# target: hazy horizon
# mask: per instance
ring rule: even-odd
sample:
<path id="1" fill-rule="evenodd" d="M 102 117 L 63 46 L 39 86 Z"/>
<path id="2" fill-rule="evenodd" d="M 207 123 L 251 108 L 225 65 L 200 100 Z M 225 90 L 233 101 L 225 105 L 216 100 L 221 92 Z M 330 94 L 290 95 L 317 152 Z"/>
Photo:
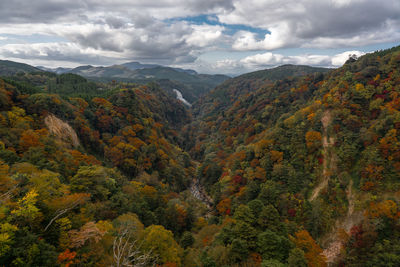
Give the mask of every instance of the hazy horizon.
<path id="1" fill-rule="evenodd" d="M 387 48 L 397 45 L 400 39 L 400 3 L 394 0 L 382 1 L 373 0 L 289 1 L 240 1 L 236 0 L 200 1 L 165 0 L 146 3 L 138 1 L 104 1 L 86 0 L 80 2 L 40 0 L 27 4 L 23 1 L 0 2 L 0 58 L 44 67 L 74 67 L 82 65 L 106 66 L 134 61 L 195 70 L 200 73 L 238 74 L 285 64 L 297 64 L 324 67 L 340 67 L 351 54 L 361 55 L 365 53 Z"/>

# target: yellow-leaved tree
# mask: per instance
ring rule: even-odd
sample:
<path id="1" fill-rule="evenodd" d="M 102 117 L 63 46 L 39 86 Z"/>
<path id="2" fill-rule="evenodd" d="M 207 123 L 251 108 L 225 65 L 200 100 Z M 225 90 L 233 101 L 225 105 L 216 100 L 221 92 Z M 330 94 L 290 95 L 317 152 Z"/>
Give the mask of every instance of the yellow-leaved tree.
<path id="1" fill-rule="evenodd" d="M 172 231 L 166 230 L 163 226 L 157 225 L 151 225 L 145 229 L 144 233 L 143 248 L 144 249 L 151 252 L 151 254 L 157 257 L 157 264 L 168 264 L 168 266 L 181 266 L 181 260 L 180 256 L 182 251 L 182 249 L 177 243 L 174 239 Z"/>

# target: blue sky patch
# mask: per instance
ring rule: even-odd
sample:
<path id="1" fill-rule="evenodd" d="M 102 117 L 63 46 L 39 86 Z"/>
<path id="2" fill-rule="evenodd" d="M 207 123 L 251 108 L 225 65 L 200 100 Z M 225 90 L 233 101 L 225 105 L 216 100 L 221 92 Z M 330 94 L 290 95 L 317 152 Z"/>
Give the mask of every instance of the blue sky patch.
<path id="1" fill-rule="evenodd" d="M 183 17 L 170 19 L 164 21 L 171 23 L 177 21 L 183 21 L 187 22 L 191 24 L 200 25 L 204 24 L 224 26 L 225 28 L 224 34 L 233 35 L 237 32 L 240 31 L 246 31 L 256 33 L 258 38 L 264 38 L 265 34 L 270 34 L 270 31 L 263 29 L 240 24 L 230 24 L 220 23 L 217 16 L 213 15 L 198 15 L 200 16 Z"/>

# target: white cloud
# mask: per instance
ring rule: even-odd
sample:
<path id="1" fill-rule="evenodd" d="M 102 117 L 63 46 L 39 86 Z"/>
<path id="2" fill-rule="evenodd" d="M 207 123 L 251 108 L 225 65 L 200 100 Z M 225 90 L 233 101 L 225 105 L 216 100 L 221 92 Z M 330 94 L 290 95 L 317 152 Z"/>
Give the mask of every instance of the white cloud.
<path id="1" fill-rule="evenodd" d="M 364 52 L 356 51 L 347 51 L 336 55 L 332 57 L 331 62 L 333 66 L 337 66 L 337 67 L 341 66 L 348 60 L 350 55 L 356 55 L 357 57 L 361 56 L 365 54 Z"/>
<path id="2" fill-rule="evenodd" d="M 192 25 L 193 31 L 186 39 L 186 42 L 190 45 L 201 47 L 204 47 L 215 44 L 215 40 L 216 41 L 222 36 L 222 32 L 225 28 L 221 26 L 214 26 L 208 25 L 203 24 L 203 25 Z"/>
<path id="3" fill-rule="evenodd" d="M 362 56 L 366 53 L 358 51 L 347 51 L 342 53 L 331 56 L 327 55 L 319 55 L 307 54 L 292 56 L 287 56 L 277 53 L 266 52 L 253 55 L 238 60 L 226 59 L 217 61 L 214 63 L 196 62 L 196 65 L 201 67 L 197 70 L 209 73 L 218 73 L 231 74 L 235 75 L 256 70 L 271 68 L 286 64 L 307 65 L 331 68 L 336 68 L 341 66 L 346 62 L 350 55 Z"/>
<path id="4" fill-rule="evenodd" d="M 269 28 L 270 34 L 266 34 L 262 40 L 258 40 L 256 33 L 245 31 L 240 31 L 235 34 L 233 43 L 232 48 L 239 51 L 254 50 L 272 50 L 277 49 L 283 47 L 289 46 L 294 43 L 294 39 L 291 35 L 289 26 L 285 23 L 274 25 Z"/>
<path id="5" fill-rule="evenodd" d="M 50 58 L 58 63 L 73 62 L 80 64 L 109 64 L 116 61 L 124 61 L 114 52 L 107 52 L 99 56 L 96 50 L 92 48 L 83 48 L 76 44 L 72 43 L 36 43 L 32 44 L 9 44 L 0 47 L 0 54 L 2 58 L 7 59 L 23 60 L 27 62 L 46 61 Z M 39 65 L 36 62 L 35 65 Z"/>
<path id="6" fill-rule="evenodd" d="M 253 55 L 254 56 L 249 56 L 241 60 L 241 64 L 242 63 L 247 66 L 257 66 L 273 65 L 282 64 L 283 62 L 284 56 L 280 54 L 274 54 L 270 52 L 265 53 Z"/>
<path id="7" fill-rule="evenodd" d="M 333 56 L 325 55 L 311 55 L 309 54 L 293 56 L 285 56 L 281 54 L 274 54 L 269 52 L 250 56 L 246 57 L 240 61 L 245 67 L 250 68 L 258 68 L 275 66 L 285 64 L 307 65 L 327 67 L 339 67 L 343 65 L 349 57 L 350 55 L 354 55 L 359 56 L 366 54 L 359 51 L 347 51 Z"/>
<path id="8" fill-rule="evenodd" d="M 234 0 L 235 10 L 217 15 L 220 21 L 229 24 L 243 24 L 271 31 L 261 39 L 249 31 L 236 34 L 232 45 L 233 49 L 241 51 L 250 50 L 272 50 L 280 48 L 295 47 L 330 48 L 347 47 L 389 42 L 395 42 L 400 40 L 400 0 L 388 0 L 384 1 L 378 0 L 323 0 L 319 1 L 307 0 L 290 0 L 286 1 L 274 0 L 263 1 L 257 0 L 250 0 L 244 1 Z"/>
<path id="9" fill-rule="evenodd" d="M 289 56 L 273 53 L 274 50 L 288 48 L 307 48 L 307 52 L 313 49 L 342 48 L 353 50 L 359 47 L 381 43 L 392 43 L 400 41 L 400 0 L 394 0 L 250 0 L 157 0 L 151 1 L 129 0 L 82 0 L 78 1 L 60 0 L 41 0 L 31 1 L 28 6 L 24 0 L 0 1 L 0 34 L 10 34 L 14 37 L 7 39 L 1 36 L 0 56 L 4 58 L 12 55 L 16 59 L 44 61 L 46 55 L 50 65 L 55 61 L 67 64 L 86 62 L 94 64 L 135 60 L 152 63 L 181 65 L 200 64 L 198 57 L 207 52 L 232 51 L 255 51 L 260 53 L 240 60 L 223 60 L 207 66 L 206 70 L 217 68 L 221 64 L 232 70 L 244 67 L 291 63 L 298 64 L 329 65 L 334 66 L 331 57 L 320 55 L 305 55 Z M 185 21 L 185 17 L 202 15 L 215 25 L 201 24 Z M 33 40 L 32 34 L 49 37 L 47 41 L 54 43 L 44 44 L 45 40 Z M 237 24 L 256 28 L 237 27 Z M 229 66 L 233 61 L 238 62 L 233 67 Z M 266 31 L 271 33 L 263 35 L 258 34 Z M 24 35 L 27 41 L 23 45 Z M 238 28 L 243 30 L 235 32 Z M 16 46 L 17 40 L 20 46 Z"/>

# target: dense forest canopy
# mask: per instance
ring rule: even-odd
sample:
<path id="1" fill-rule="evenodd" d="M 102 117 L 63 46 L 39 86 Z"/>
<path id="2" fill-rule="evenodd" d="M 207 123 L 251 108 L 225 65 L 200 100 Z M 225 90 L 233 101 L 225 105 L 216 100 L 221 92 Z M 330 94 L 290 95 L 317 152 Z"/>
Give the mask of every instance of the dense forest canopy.
<path id="1" fill-rule="evenodd" d="M 73 73 L 59 74 L 39 71 L 33 67 L 4 62 L 0 82 L 0 265 L 13 266 L 266 266 L 400 266 L 400 179 L 400 46 L 348 60 L 343 67 L 331 70 L 292 65 L 248 74 L 227 80 L 202 97 L 189 109 L 168 93 L 173 86 L 172 82 L 140 84 L 112 81 L 94 82 Z"/>

